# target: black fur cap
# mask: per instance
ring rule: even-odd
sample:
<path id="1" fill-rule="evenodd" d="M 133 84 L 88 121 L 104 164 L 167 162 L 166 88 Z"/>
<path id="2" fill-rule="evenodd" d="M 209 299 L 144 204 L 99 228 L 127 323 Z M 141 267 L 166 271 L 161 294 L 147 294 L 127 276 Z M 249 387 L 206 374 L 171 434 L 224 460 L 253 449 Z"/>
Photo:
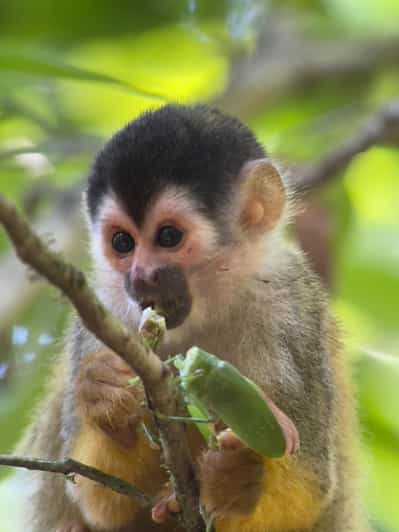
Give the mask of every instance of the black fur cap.
<path id="1" fill-rule="evenodd" d="M 186 106 L 180 105 L 167 105 L 159 109 L 145 113 L 115 134 L 99 153 L 94 163 L 88 180 L 87 203 L 91 218 L 95 219 L 100 205 L 105 196 L 112 190 L 137 225 L 142 224 L 148 205 L 169 185 L 187 187 L 206 214 L 216 219 L 221 205 L 225 203 L 226 197 L 241 168 L 246 161 L 264 157 L 265 152 L 250 130 L 236 119 L 227 116 L 216 110 L 203 105 Z"/>

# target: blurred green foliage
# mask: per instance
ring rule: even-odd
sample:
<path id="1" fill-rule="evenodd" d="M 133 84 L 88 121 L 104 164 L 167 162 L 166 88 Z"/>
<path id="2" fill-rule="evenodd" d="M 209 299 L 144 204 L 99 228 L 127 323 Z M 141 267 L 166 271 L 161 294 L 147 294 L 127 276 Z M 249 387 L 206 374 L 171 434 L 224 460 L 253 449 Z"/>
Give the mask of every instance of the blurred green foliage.
<path id="1" fill-rule="evenodd" d="M 191 102 L 211 99 L 223 93 L 228 83 L 230 66 L 237 56 L 243 58 L 253 48 L 260 17 L 271 17 L 279 9 L 303 20 L 314 36 L 352 40 L 361 36 L 399 34 L 399 3 L 395 0 L 287 0 L 279 2 L 256 0 L 208 0 L 126 1 L 85 0 L 64 2 L 22 0 L 15 2 L 0 0 L 0 190 L 23 207 L 28 193 L 41 183 L 65 189 L 81 181 L 103 139 L 142 111 L 168 101 Z M 399 403 L 399 309 L 399 150 L 378 147 L 356 158 L 346 172 L 317 196 L 317 200 L 329 214 L 334 280 L 332 295 L 335 309 L 345 331 L 348 356 L 352 359 L 365 445 L 362 451 L 367 506 L 379 530 L 399 532 L 399 512 L 396 501 L 399 490 L 399 426 L 395 410 Z M 267 102 L 247 119 L 271 154 L 290 162 L 315 160 L 359 128 L 368 112 L 399 95 L 399 73 L 380 69 L 365 83 L 319 83 L 281 95 L 270 108 Z M 61 349 L 61 331 L 65 323 L 67 307 L 51 290 L 47 290 L 21 315 L 15 316 L 13 327 L 0 330 L 0 418 L 3 429 L 0 438 L 0 452 L 10 452 L 27 421 L 31 405 L 42 390 L 48 371 L 48 363 Z M 16 484 L 8 481 L 0 484 L 1 531 L 15 531 L 16 525 L 10 503 Z M 6 258 L 10 247 L 0 233 L 0 250 Z"/>

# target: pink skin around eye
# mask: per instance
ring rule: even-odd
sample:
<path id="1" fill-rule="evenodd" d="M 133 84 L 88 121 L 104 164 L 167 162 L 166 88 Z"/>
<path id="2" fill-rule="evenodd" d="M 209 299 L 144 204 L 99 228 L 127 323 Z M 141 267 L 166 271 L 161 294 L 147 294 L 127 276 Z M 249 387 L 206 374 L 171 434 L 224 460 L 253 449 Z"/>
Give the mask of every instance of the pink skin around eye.
<path id="1" fill-rule="evenodd" d="M 169 205 L 162 205 L 162 200 L 160 205 L 155 205 L 148 216 L 152 223 L 145 223 L 143 227 L 139 229 L 128 215 L 116 205 L 109 206 L 102 215 L 102 245 L 104 254 L 114 269 L 123 273 L 134 271 L 139 267 L 145 271 L 150 272 L 159 267 L 168 264 L 179 264 L 186 272 L 203 259 L 205 249 L 203 243 L 210 239 L 207 228 L 197 218 L 196 214 L 190 209 L 171 209 Z M 184 233 L 182 243 L 173 248 L 163 248 L 155 243 L 155 236 L 161 227 L 170 225 L 175 226 Z M 124 256 L 117 253 L 112 246 L 112 236 L 119 231 L 124 231 L 130 234 L 136 243 L 132 252 Z"/>
<path id="2" fill-rule="evenodd" d="M 125 214 L 122 210 L 115 205 L 106 209 L 102 217 L 101 227 L 102 241 L 102 247 L 104 255 L 115 270 L 125 273 L 130 270 L 133 257 L 133 253 L 123 256 L 119 255 L 112 246 L 112 238 L 117 232 L 122 231 L 129 233 L 135 242 L 135 247 L 139 241 L 139 233 L 138 229 L 129 216 Z"/>
<path id="3" fill-rule="evenodd" d="M 179 264 L 185 271 L 189 271 L 192 267 L 203 261 L 212 246 L 213 240 L 213 232 L 191 206 L 185 205 L 183 200 L 173 202 L 166 197 L 160 200 L 149 214 L 149 219 L 157 221 L 144 228 L 148 237 L 147 241 L 151 241 L 162 226 L 173 226 L 182 231 L 183 235 L 182 241 L 174 248 L 163 248 L 159 245 L 153 246 L 154 253 L 158 262 L 162 264 L 169 264 L 167 263 Z"/>

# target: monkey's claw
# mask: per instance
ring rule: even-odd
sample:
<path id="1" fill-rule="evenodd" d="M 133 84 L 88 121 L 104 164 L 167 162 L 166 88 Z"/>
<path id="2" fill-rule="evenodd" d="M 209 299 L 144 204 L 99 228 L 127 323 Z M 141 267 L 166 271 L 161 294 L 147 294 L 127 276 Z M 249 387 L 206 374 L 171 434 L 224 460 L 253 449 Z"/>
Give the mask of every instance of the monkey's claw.
<path id="1" fill-rule="evenodd" d="M 300 445 L 300 441 L 299 434 L 296 427 L 290 418 L 271 401 L 272 400 L 267 399 L 269 407 L 272 411 L 279 423 L 284 435 L 286 443 L 286 454 L 292 454 L 296 453 L 299 449 Z"/>
<path id="2" fill-rule="evenodd" d="M 177 500 L 174 492 L 162 497 L 155 505 L 152 509 L 151 515 L 154 522 L 161 524 L 165 522 L 169 518 L 171 514 L 174 514 L 180 512 L 180 506 Z"/>

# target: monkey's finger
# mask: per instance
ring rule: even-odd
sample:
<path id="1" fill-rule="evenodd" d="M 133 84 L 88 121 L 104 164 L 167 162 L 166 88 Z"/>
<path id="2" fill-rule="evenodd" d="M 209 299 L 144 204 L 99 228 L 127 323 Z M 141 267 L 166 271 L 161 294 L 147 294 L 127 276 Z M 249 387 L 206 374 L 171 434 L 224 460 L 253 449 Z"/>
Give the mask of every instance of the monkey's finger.
<path id="1" fill-rule="evenodd" d="M 267 399 L 269 406 L 279 423 L 284 435 L 286 443 L 286 454 L 293 454 L 299 450 L 300 444 L 300 440 L 298 432 L 294 424 L 289 417 L 276 406 L 271 400 Z M 222 449 L 227 449 L 236 450 L 245 447 L 245 445 L 231 429 L 226 429 L 218 435 L 218 440 Z"/>
<path id="2" fill-rule="evenodd" d="M 231 429 L 226 429 L 220 433 L 217 437 L 218 440 L 222 449 L 230 449 L 234 450 L 239 449 L 245 447 L 245 445 Z"/>
<path id="3" fill-rule="evenodd" d="M 105 405 L 98 405 L 103 409 L 109 403 L 117 405 L 119 410 L 119 408 L 125 406 L 127 410 L 128 410 L 138 402 L 140 401 L 142 394 L 135 393 L 134 391 L 117 384 L 108 384 L 98 381 L 90 385 L 87 385 L 81 388 L 80 394 L 84 401 L 88 403 L 95 403 L 101 402 Z"/>
<path id="4" fill-rule="evenodd" d="M 131 368 L 121 357 L 111 351 L 100 351 L 88 355 L 82 360 L 81 371 L 86 372 L 95 370 L 108 374 L 116 374 L 125 375 L 130 378 L 135 375 L 134 371 Z"/>
<path id="5" fill-rule="evenodd" d="M 180 512 L 180 506 L 177 501 L 175 494 L 174 493 L 166 497 L 164 497 L 159 501 L 158 501 L 152 509 L 151 516 L 152 514 L 152 520 L 157 523 L 160 524 L 164 523 L 170 516 L 171 514 Z"/>
<path id="6" fill-rule="evenodd" d="M 266 399 L 268 403 L 269 407 L 278 421 L 283 432 L 285 438 L 286 444 L 286 454 L 293 454 L 299 450 L 300 444 L 300 439 L 299 434 L 296 427 L 290 418 L 281 410 L 269 399 Z"/>
<path id="7" fill-rule="evenodd" d="M 135 375 L 131 372 L 120 372 L 116 370 L 112 367 L 102 362 L 96 363 L 95 362 L 86 368 L 86 378 L 91 381 L 113 386 L 120 387 L 124 387 L 128 386 L 130 379 Z"/>
<path id="8" fill-rule="evenodd" d="M 120 373 L 128 374 L 131 376 L 136 374 L 131 367 L 118 355 L 114 353 L 109 353 L 107 357 L 104 359 L 104 363 L 114 370 Z"/>
<path id="9" fill-rule="evenodd" d="M 152 520 L 157 523 L 160 524 L 164 523 L 168 518 L 169 516 L 169 512 L 167 503 L 165 499 L 163 499 L 158 502 L 155 505 L 152 509 L 151 514 Z"/>
<path id="10" fill-rule="evenodd" d="M 82 360 L 82 366 L 91 364 L 94 362 L 102 362 L 114 367 L 114 369 L 121 371 L 133 371 L 127 363 L 118 355 L 112 351 L 108 350 L 102 350 L 100 351 L 92 352 L 86 355 Z"/>
<path id="11" fill-rule="evenodd" d="M 181 509 L 176 497 L 175 493 L 173 493 L 168 499 L 168 509 L 173 513 L 177 513 L 181 511 Z"/>
<path id="12" fill-rule="evenodd" d="M 253 451 L 246 448 L 235 450 L 230 449 L 218 450 L 208 450 L 205 454 L 202 461 L 200 473 L 202 480 L 206 483 L 212 479 L 211 483 L 216 480 L 220 483 L 223 476 L 227 481 L 228 486 L 234 480 L 236 480 L 235 484 L 249 481 L 250 480 L 254 482 L 261 479 L 263 472 L 264 464 L 262 458 Z"/>

